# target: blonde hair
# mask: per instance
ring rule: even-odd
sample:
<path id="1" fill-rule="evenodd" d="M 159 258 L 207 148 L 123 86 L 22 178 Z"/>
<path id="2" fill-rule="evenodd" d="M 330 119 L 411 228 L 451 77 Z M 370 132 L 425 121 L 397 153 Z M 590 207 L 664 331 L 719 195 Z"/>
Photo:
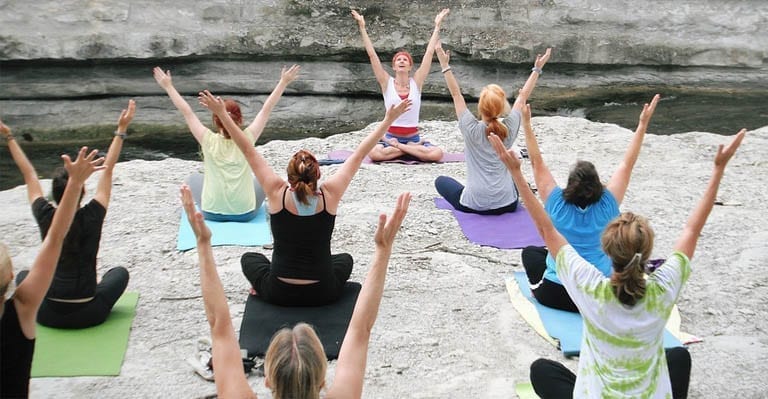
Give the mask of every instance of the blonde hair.
<path id="1" fill-rule="evenodd" d="M 506 139 L 508 134 L 508 130 L 506 126 L 497 119 L 507 110 L 508 104 L 505 92 L 499 85 L 493 84 L 489 84 L 483 88 L 480 95 L 478 105 L 478 111 L 484 120 L 489 120 L 486 130 L 486 135 L 495 134 L 502 140 Z"/>
<path id="2" fill-rule="evenodd" d="M 273 399 L 319 399 L 320 391 L 324 384 L 327 365 L 326 356 L 322 345 L 313 328 L 305 323 L 299 323 L 291 329 L 283 328 L 274 335 L 265 356 L 265 377 L 269 381 Z"/>
<path id="3" fill-rule="evenodd" d="M 4 243 L 0 242 L 0 318 L 4 313 L 5 297 L 12 280 L 12 263 L 8 248 Z M 6 276 L 11 276 L 11 278 L 5 281 Z"/>
<path id="4" fill-rule="evenodd" d="M 644 297 L 646 288 L 644 275 L 645 265 L 650 257 L 653 247 L 654 233 L 646 218 L 626 211 L 609 223 L 602 234 L 601 241 L 603 250 L 612 260 L 614 272 L 611 277 L 611 283 L 614 293 L 620 302 L 629 306 L 633 306 Z"/>

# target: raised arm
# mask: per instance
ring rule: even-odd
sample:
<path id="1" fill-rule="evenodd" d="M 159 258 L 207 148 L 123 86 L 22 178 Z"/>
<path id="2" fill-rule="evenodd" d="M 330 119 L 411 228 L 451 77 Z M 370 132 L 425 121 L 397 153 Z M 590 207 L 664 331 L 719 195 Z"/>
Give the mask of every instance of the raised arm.
<path id="1" fill-rule="evenodd" d="M 390 108 L 386 113 L 385 117 L 375 130 L 366 136 L 351 155 L 345 161 L 336 173 L 328 178 L 323 184 L 325 190 L 328 195 L 327 199 L 330 203 L 329 208 L 333 209 L 337 205 L 360 166 L 363 160 L 384 135 L 389 127 L 396 119 L 410 108 L 411 104 L 410 100 L 406 99 L 399 104 Z"/>
<path id="2" fill-rule="evenodd" d="M 638 126 L 622 161 L 617 168 L 607 185 L 607 189 L 612 193 L 618 203 L 621 204 L 630 180 L 631 174 L 639 154 L 646 131 L 661 95 L 656 94 L 653 98 L 650 104 L 645 103 L 639 118 Z"/>
<path id="3" fill-rule="evenodd" d="M 360 398 L 362 393 L 370 335 L 376 319 L 382 296 L 387 269 L 395 237 L 406 215 L 411 197 L 410 193 L 403 193 L 398 197 L 396 206 L 392 215 L 389 220 L 385 214 L 380 214 L 376 232 L 374 237 L 375 245 L 375 250 L 372 263 L 356 303 L 351 320 L 343 341 L 337 364 L 333 383 L 327 393 L 327 398 Z"/>
<path id="4" fill-rule="evenodd" d="M 231 318 L 226 296 L 216 268 L 210 241 L 211 233 L 204 221 L 203 216 L 195 207 L 191 192 L 188 186 L 184 185 L 180 188 L 181 201 L 197 240 L 197 245 L 200 273 L 200 283 L 206 315 L 210 326 L 212 341 L 212 353 L 216 376 L 215 380 L 218 396 L 224 398 L 255 398 L 256 396 L 251 389 L 244 374 L 239 346 L 232 324 Z"/>
<path id="5" fill-rule="evenodd" d="M 294 64 L 289 68 L 283 67 L 281 71 L 281 76 L 277 85 L 265 102 L 257 115 L 253 121 L 248 127 L 248 129 L 253 135 L 255 143 L 262 133 L 273 109 L 280 99 L 287 86 L 298 77 L 300 66 Z"/>
<path id="6" fill-rule="evenodd" d="M 182 113 L 190 131 L 198 143 L 202 143 L 204 133 L 208 130 L 200 121 L 190 106 L 177 91 L 173 85 L 170 70 L 164 71 L 159 67 L 155 67 L 153 70 L 154 77 L 157 82 L 166 92 L 172 101 L 175 107 Z"/>
<path id="7" fill-rule="evenodd" d="M 114 167 L 118 160 L 121 152 L 124 140 L 127 134 L 127 129 L 135 114 L 135 100 L 129 100 L 128 107 L 122 111 L 118 119 L 117 129 L 114 136 L 107 153 L 106 159 L 104 163 L 105 168 L 100 178 L 94 197 L 105 209 L 108 207 L 111 196 L 112 182 Z"/>
<path id="8" fill-rule="evenodd" d="M 366 30 L 365 21 L 364 17 L 355 10 L 351 10 L 351 14 L 357 23 L 360 31 L 364 46 L 370 61 L 375 77 L 381 88 L 382 92 L 386 89 L 387 83 L 390 76 L 384 69 L 371 41 Z"/>
<path id="9" fill-rule="evenodd" d="M 453 100 L 457 119 L 466 111 L 467 107 L 465 101 L 461 92 L 459 84 L 453 73 L 449 63 L 450 59 L 450 55 L 448 50 L 443 50 L 443 49 L 439 41 L 436 50 L 436 51 L 445 80 L 450 93 Z"/>
<path id="10" fill-rule="evenodd" d="M 20 170 L 24 179 L 27 188 L 28 200 L 31 205 L 37 198 L 44 196 L 43 191 L 36 171 L 12 133 L 11 129 L 0 120 L 0 134 L 6 139 L 9 150 L 14 161 Z"/>
<path id="11" fill-rule="evenodd" d="M 524 105 L 528 102 L 528 99 L 536 85 L 539 76 L 542 72 L 543 68 L 548 61 L 551 55 L 551 48 L 547 48 L 543 55 L 537 54 L 534 66 L 529 77 L 520 91 L 518 96 L 513 104 L 512 108 L 520 111 Z"/>
<path id="12" fill-rule="evenodd" d="M 520 166 L 520 162 L 513 150 L 507 150 L 498 136 L 491 134 L 489 138 L 497 154 L 507 167 L 510 172 L 519 191 L 524 203 L 549 251 L 555 257 L 559 250 L 568 243 L 563 236 L 556 230 L 544 208 L 528 185 L 526 180 L 521 171 Z"/>
<path id="13" fill-rule="evenodd" d="M 264 158 L 255 148 L 253 144 L 246 136 L 239 126 L 235 123 L 226 111 L 224 103 L 222 99 L 213 95 L 207 90 L 199 93 L 199 98 L 200 104 L 206 107 L 219 117 L 235 142 L 238 147 L 243 153 L 255 175 L 268 197 L 275 192 L 280 190 L 286 183 L 281 177 L 277 175 Z"/>
<path id="14" fill-rule="evenodd" d="M 88 178 L 94 171 L 101 170 L 105 166 L 99 166 L 105 159 L 96 157 L 98 150 L 94 150 L 88 153 L 88 147 L 82 147 L 73 163 L 68 155 L 61 155 L 69 176 L 62 198 L 52 220 L 51 225 L 29 272 L 28 276 L 17 287 L 15 295 L 23 331 L 28 338 L 34 338 L 36 314 L 51 283 L 61 251 L 63 242 L 71 224 L 77 209 L 83 185 Z"/>
<path id="15" fill-rule="evenodd" d="M 525 104 L 521 110 L 523 127 L 525 136 L 526 146 L 533 171 L 534 181 L 536 185 L 538 193 L 543 203 L 545 203 L 552 191 L 556 186 L 556 182 L 545 163 L 541 154 L 535 134 L 532 127 L 531 118 L 531 109 L 529 104 Z"/>
<path id="16" fill-rule="evenodd" d="M 713 171 L 706 189 L 701 199 L 691 213 L 684 228 L 675 245 L 674 249 L 683 253 L 692 260 L 698 239 L 715 202 L 717 192 L 727 164 L 740 145 L 746 133 L 746 129 L 741 129 L 727 146 L 719 145 L 714 161 L 714 166 Z"/>
<path id="17" fill-rule="evenodd" d="M 450 11 L 451 10 L 447 8 L 440 11 L 435 18 L 435 26 L 429 41 L 422 61 L 419 67 L 414 74 L 414 79 L 420 90 L 421 89 L 430 71 L 435 50 L 439 42 L 439 33 L 442 21 L 447 16 Z"/>

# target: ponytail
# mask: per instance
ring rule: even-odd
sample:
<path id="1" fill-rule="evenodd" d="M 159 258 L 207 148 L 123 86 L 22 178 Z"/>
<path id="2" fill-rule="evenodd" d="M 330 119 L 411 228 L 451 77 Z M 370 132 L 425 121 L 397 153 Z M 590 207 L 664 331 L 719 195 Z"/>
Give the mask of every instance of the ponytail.
<path id="1" fill-rule="evenodd" d="M 498 136 L 502 141 L 506 139 L 508 135 L 508 130 L 506 126 L 497 119 L 508 109 L 508 104 L 504 90 L 499 86 L 495 84 L 491 84 L 484 87 L 479 97 L 478 108 L 479 113 L 483 120 L 489 120 L 486 130 L 486 137 L 492 133 Z"/>
<path id="2" fill-rule="evenodd" d="M 317 183 L 320 176 L 319 164 L 314 156 L 308 151 L 304 150 L 300 150 L 292 157 L 287 169 L 288 181 L 298 200 L 305 205 L 309 205 L 309 196 L 317 192 Z"/>
<path id="3" fill-rule="evenodd" d="M 646 264 L 651 254 L 653 248 L 654 232 L 644 217 L 626 211 L 608 224 L 601 237 L 601 241 L 604 252 L 610 257 L 613 263 L 613 272 L 610 282 L 616 297 L 622 304 L 633 306 L 645 296 L 646 288 L 646 282 L 644 274 Z"/>

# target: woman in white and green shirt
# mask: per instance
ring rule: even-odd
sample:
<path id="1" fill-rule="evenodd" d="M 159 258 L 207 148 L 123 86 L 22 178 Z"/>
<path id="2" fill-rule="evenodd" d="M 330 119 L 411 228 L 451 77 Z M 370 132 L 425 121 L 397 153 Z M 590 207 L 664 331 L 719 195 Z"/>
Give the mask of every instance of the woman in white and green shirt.
<path id="1" fill-rule="evenodd" d="M 510 171 L 531 216 L 551 253 L 556 256 L 557 274 L 582 315 L 584 324 L 578 371 L 576 375 L 559 363 L 544 359 L 537 360 L 531 367 L 531 381 L 537 394 L 543 399 L 568 397 L 587 398 L 605 397 L 616 398 L 677 398 L 686 396 L 690 371 L 690 357 L 684 348 L 676 349 L 668 358 L 663 347 L 664 325 L 690 272 L 689 260 L 693 255 L 698 238 L 715 201 L 715 197 L 727 163 L 742 141 L 746 130 L 741 130 L 727 147 L 720 146 L 715 157 L 713 174 L 702 198 L 692 212 L 667 262 L 645 279 L 644 268 L 653 249 L 653 231 L 645 218 L 631 213 L 623 213 L 606 227 L 601 240 L 603 249 L 613 262 L 614 274 L 607 278 L 579 255 L 555 228 L 544 209 L 528 186 L 520 170 L 520 161 L 506 150 L 497 136 L 491 137 L 495 150 Z"/>

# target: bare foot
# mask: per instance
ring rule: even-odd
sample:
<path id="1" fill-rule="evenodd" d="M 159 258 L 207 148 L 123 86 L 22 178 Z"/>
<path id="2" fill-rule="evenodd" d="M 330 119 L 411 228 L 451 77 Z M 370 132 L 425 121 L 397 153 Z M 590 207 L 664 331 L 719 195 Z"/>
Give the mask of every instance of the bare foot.
<path id="1" fill-rule="evenodd" d="M 396 138 L 387 138 L 386 141 L 389 145 L 395 148 L 398 148 L 399 142 Z"/>
<path id="2" fill-rule="evenodd" d="M 249 290 L 249 294 L 255 296 L 259 296 L 255 289 L 252 286 Z"/>

